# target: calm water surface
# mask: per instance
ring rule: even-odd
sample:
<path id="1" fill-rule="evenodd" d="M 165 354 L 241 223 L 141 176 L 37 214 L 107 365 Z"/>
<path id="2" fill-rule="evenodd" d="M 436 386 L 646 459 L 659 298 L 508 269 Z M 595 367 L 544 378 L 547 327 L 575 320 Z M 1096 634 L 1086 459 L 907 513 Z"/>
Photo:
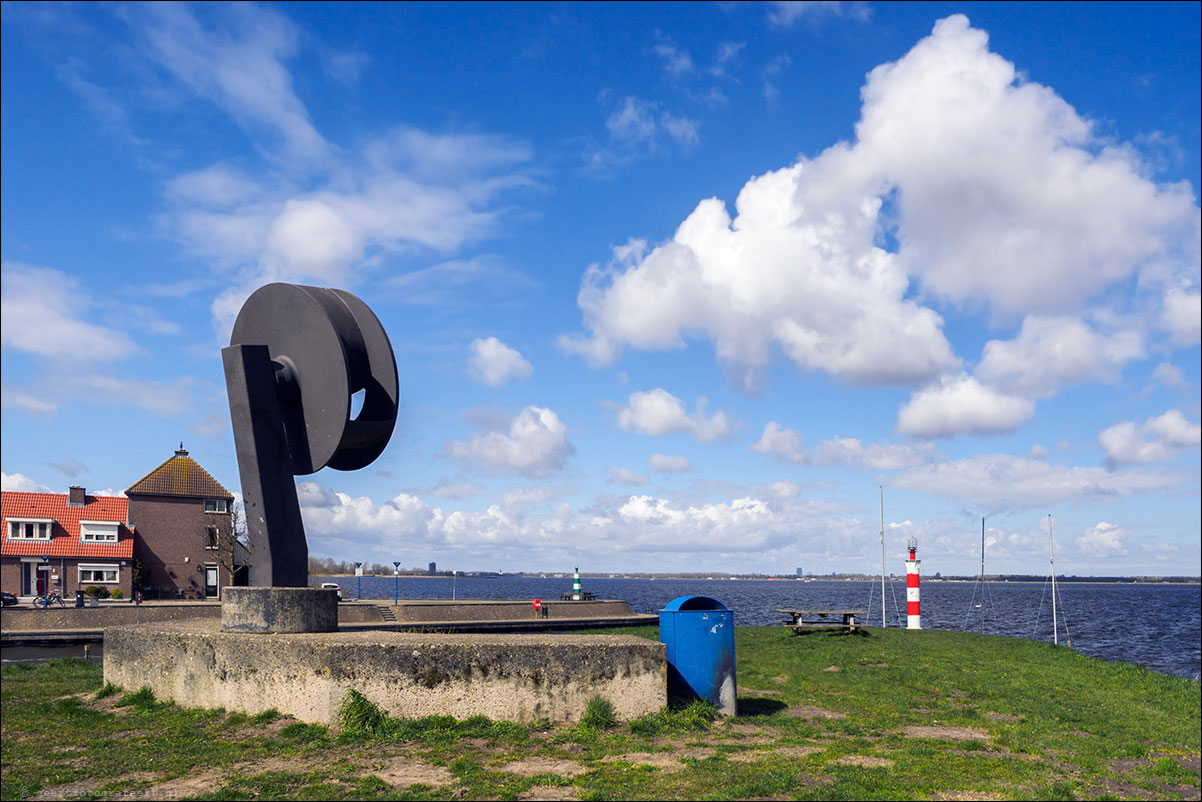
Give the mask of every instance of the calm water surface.
<path id="1" fill-rule="evenodd" d="M 1163 672 L 1196 679 L 1202 674 L 1202 585 L 1057 583 L 1064 608 L 1057 610 L 1061 623 L 1060 640 L 1063 644 L 1065 618 L 1073 647 L 1085 654 L 1109 660 L 1127 660 Z M 779 620 L 776 608 L 854 608 L 871 610 L 869 623 L 880 624 L 880 582 L 597 579 L 582 579 L 583 588 L 600 598 L 625 599 L 638 613 L 657 613 L 669 600 L 686 594 L 716 598 L 734 611 L 737 625 L 767 625 Z M 987 597 L 980 607 L 982 591 L 972 583 L 927 581 L 922 586 L 922 625 L 929 629 L 970 630 L 1005 636 L 1052 640 L 1050 593 L 1045 583 L 986 583 Z M 400 598 L 479 598 L 515 599 L 536 598 L 552 601 L 571 589 L 571 578 L 400 578 L 397 584 Z M 905 582 L 886 583 L 887 622 L 894 627 L 905 620 Z M 362 577 L 363 599 L 393 599 L 394 577 Z M 343 589 L 344 598 L 355 599 L 360 582 L 354 577 L 332 577 Z"/>
<path id="2" fill-rule="evenodd" d="M 1074 649 L 1107 660 L 1134 662 L 1162 672 L 1198 680 L 1202 670 L 1202 585 L 1058 584 L 1064 608 L 1058 609 L 1063 644 L 1065 619 Z M 880 583 L 717 580 L 584 579 L 583 588 L 601 598 L 624 599 L 639 613 L 657 613 L 669 600 L 686 594 L 715 597 L 734 611 L 737 625 L 767 625 L 779 620 L 776 608 L 853 608 L 870 610 L 869 624 L 880 624 Z M 1052 640 L 1050 599 L 1046 583 L 988 583 L 983 603 L 981 588 L 970 583 L 927 582 L 922 585 L 922 621 L 924 628 L 979 631 L 1004 636 Z M 452 598 L 542 599 L 550 603 L 571 589 L 571 578 L 401 578 L 395 584 L 401 599 Z M 346 599 L 355 599 L 360 590 L 364 599 L 393 600 L 394 578 L 386 577 L 342 577 L 322 578 L 338 582 Z M 7 647 L 3 651 L 3 662 L 84 655 L 83 645 L 46 648 Z M 904 626 L 905 588 L 901 581 L 886 585 L 887 624 Z M 93 644 L 88 655 L 92 660 L 101 656 L 100 644 Z"/>

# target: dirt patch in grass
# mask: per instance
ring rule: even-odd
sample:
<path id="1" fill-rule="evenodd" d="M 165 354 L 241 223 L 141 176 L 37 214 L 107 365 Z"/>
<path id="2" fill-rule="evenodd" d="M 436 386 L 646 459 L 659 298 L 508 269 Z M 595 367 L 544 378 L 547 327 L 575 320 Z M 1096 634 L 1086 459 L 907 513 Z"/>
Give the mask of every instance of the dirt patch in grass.
<path id="1" fill-rule="evenodd" d="M 842 756 L 830 762 L 836 765 L 846 765 L 867 768 L 889 768 L 894 765 L 893 761 L 886 758 L 864 755 L 853 754 Z"/>
<path id="2" fill-rule="evenodd" d="M 789 677 L 781 675 L 779 676 L 775 676 L 771 677 L 771 681 L 775 682 L 779 684 L 782 684 L 789 681 Z"/>
<path id="3" fill-rule="evenodd" d="M 1155 799 L 1159 796 L 1156 792 L 1143 788 L 1133 782 L 1111 778 L 1102 778 L 1097 787 L 1087 792 L 1087 796 L 1094 797 L 1105 794 L 1120 799 L 1129 799 L 1144 800 Z"/>
<path id="4" fill-rule="evenodd" d="M 959 790 L 944 790 L 935 793 L 932 798 L 938 800 L 1001 800 L 1006 798 L 997 794 L 982 792 Z"/>
<path id="5" fill-rule="evenodd" d="M 454 784 L 457 778 L 445 767 L 433 765 L 407 756 L 398 756 L 382 762 L 369 765 L 367 769 L 382 780 L 395 787 L 405 788 L 412 785 L 443 786 Z"/>
<path id="6" fill-rule="evenodd" d="M 579 789 L 571 786 L 535 786 L 515 797 L 519 800 L 579 800 Z"/>
<path id="7" fill-rule="evenodd" d="M 779 757 L 798 759 L 823 751 L 823 747 L 811 746 L 795 746 L 791 747 L 781 747 L 769 750 L 749 750 L 726 755 L 730 762 L 744 763 L 753 763 L 768 758 L 781 758 Z"/>
<path id="8" fill-rule="evenodd" d="M 827 667 L 820 670 L 820 672 L 825 673 L 837 673 L 841 671 L 840 667 L 833 665 Z"/>
<path id="9" fill-rule="evenodd" d="M 789 718 L 816 719 L 827 719 L 829 720 L 846 718 L 846 714 L 815 706 L 807 706 L 791 707 L 784 711 L 784 716 Z"/>
<path id="10" fill-rule="evenodd" d="M 703 747 L 685 747 L 666 752 L 646 753 L 639 752 L 608 756 L 602 759 L 602 763 L 617 762 L 623 762 L 638 766 L 649 766 L 662 769 L 666 771 L 678 771 L 684 768 L 683 759 L 701 760 L 711 757 L 716 753 L 714 749 Z"/>
<path id="11" fill-rule="evenodd" d="M 883 663 L 874 663 L 870 664 L 858 664 L 856 667 L 863 670 L 866 669 L 887 668 L 890 665 Z"/>
<path id="12" fill-rule="evenodd" d="M 1024 720 L 1021 716 L 1001 713 L 992 713 L 988 712 L 983 715 L 992 720 L 1011 722 L 1020 722 Z"/>
<path id="13" fill-rule="evenodd" d="M 913 725 L 902 728 L 901 733 L 909 737 L 961 741 L 977 740 L 984 741 L 990 740 L 991 736 L 989 732 L 976 728 L 920 725 Z"/>
<path id="14" fill-rule="evenodd" d="M 724 734 L 729 736 L 750 737 L 756 737 L 768 735 L 768 730 L 758 725 L 732 722 L 727 722 L 723 728 Z"/>
<path id="15" fill-rule="evenodd" d="M 115 798 L 137 800 L 175 800 L 210 793 L 225 786 L 224 775 L 217 771 L 207 771 L 200 774 L 177 778 L 153 785 L 148 788 Z"/>
<path id="16" fill-rule="evenodd" d="M 516 774 L 523 776 L 534 776 L 548 774 L 564 777 L 573 777 L 589 770 L 586 766 L 577 761 L 539 756 L 531 756 L 520 760 L 506 763 L 491 768 L 499 771 Z"/>
<path id="17" fill-rule="evenodd" d="M 162 734 L 154 730 L 133 730 L 121 731 L 103 736 L 105 740 L 134 740 L 144 738 L 158 737 Z"/>

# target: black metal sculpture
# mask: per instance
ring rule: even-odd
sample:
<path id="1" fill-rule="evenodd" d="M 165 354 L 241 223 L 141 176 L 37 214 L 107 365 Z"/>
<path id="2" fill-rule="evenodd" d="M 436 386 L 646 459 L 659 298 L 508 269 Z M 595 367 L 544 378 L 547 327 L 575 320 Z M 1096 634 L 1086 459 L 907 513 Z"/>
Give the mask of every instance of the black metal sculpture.
<path id="1" fill-rule="evenodd" d="M 346 471 L 364 468 L 382 453 L 395 427 L 399 398 L 397 369 L 391 345 L 381 324 L 366 304 L 347 291 L 273 282 L 258 289 L 244 302 L 234 325 L 230 346 L 222 350 L 251 556 L 251 585 L 300 588 L 308 585 L 308 553 L 293 476 L 311 474 L 326 466 Z M 352 396 L 363 391 L 362 408 L 352 417 Z"/>

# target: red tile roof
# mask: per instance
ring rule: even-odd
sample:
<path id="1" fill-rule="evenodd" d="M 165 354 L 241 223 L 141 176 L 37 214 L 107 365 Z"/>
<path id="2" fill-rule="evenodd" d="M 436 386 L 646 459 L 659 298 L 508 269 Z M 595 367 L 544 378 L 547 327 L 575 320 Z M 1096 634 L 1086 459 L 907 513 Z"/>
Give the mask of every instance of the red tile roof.
<path id="1" fill-rule="evenodd" d="M 55 494 L 3 491 L 0 495 L 0 512 L 4 518 L 0 553 L 4 556 L 36 556 L 132 559 L 134 538 L 128 527 L 128 498 L 121 496 L 86 496 L 86 505 L 69 505 L 69 494 Z M 9 517 L 17 519 L 52 519 L 54 523 L 49 541 L 35 540 L 9 540 Z M 104 521 L 118 523 L 118 541 L 114 543 L 81 542 L 80 521 Z"/>
<path id="2" fill-rule="evenodd" d="M 218 482 L 181 448 L 173 456 L 157 467 L 125 491 L 126 495 L 140 494 L 233 499 L 233 495 Z"/>

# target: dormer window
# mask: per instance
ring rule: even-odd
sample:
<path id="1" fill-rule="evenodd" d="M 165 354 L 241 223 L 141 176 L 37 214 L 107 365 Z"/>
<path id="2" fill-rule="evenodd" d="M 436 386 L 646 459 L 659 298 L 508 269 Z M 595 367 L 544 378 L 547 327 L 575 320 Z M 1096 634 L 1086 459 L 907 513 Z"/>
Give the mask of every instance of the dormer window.
<path id="1" fill-rule="evenodd" d="M 98 543 L 116 543 L 118 539 L 118 523 L 107 521 L 91 521 L 81 520 L 81 542 Z"/>
<path id="2" fill-rule="evenodd" d="M 16 519 L 10 518 L 8 522 L 8 529 L 7 536 L 9 540 L 50 541 L 53 527 L 54 519 Z"/>
<path id="3" fill-rule="evenodd" d="M 220 498 L 206 498 L 204 501 L 204 509 L 206 513 L 229 513 L 229 503 L 228 499 Z"/>

